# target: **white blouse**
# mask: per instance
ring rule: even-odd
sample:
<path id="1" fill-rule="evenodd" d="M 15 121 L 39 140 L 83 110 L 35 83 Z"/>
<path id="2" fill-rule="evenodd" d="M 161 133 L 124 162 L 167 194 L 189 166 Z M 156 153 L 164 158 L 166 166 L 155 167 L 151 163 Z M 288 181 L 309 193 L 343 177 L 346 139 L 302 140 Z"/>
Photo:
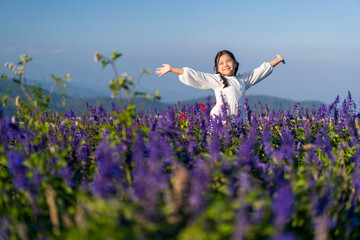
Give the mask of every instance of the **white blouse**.
<path id="1" fill-rule="evenodd" d="M 262 80 L 266 77 L 272 72 L 273 68 L 271 64 L 265 61 L 261 66 L 257 68 L 252 71 L 242 74 L 237 74 L 236 76 L 226 77 L 228 82 L 229 86 L 225 88 L 220 76 L 220 74 L 212 74 L 200 72 L 194 70 L 190 68 L 185 67 L 183 75 L 179 75 L 180 81 L 189 86 L 199 89 L 213 89 L 215 93 L 216 101 L 216 105 L 212 108 L 211 112 L 211 116 L 220 115 L 222 111 L 223 97 L 227 105 L 227 114 L 230 115 L 237 114 L 238 110 L 239 104 L 244 102 L 245 98 L 245 90 L 256 84 Z"/>

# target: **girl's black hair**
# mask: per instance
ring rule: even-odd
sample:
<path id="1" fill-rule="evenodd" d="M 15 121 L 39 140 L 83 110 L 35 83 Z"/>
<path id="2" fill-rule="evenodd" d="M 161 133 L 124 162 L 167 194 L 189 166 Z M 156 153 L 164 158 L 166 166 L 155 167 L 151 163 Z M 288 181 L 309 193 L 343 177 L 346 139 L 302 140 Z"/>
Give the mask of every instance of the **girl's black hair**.
<path id="1" fill-rule="evenodd" d="M 223 51 L 219 51 L 216 56 L 214 62 L 215 62 L 214 67 L 216 73 L 220 74 L 220 76 L 224 85 L 224 88 L 228 87 L 229 85 L 226 78 L 220 73 L 218 71 L 217 65 L 220 58 L 222 56 L 226 54 L 230 56 L 236 65 L 234 73 L 234 75 L 236 75 L 239 67 L 239 63 L 236 60 L 234 54 L 227 50 L 221 50 Z"/>

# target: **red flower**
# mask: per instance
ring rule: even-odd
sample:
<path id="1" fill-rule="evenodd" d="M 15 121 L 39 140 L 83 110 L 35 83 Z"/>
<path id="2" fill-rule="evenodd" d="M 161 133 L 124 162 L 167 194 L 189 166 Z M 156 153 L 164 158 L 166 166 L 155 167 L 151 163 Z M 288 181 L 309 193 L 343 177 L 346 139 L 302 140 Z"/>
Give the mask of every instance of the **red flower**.
<path id="1" fill-rule="evenodd" d="M 182 113 L 179 113 L 180 119 L 180 120 L 184 120 L 188 118 Z"/>
<path id="2" fill-rule="evenodd" d="M 216 101 L 215 100 L 214 105 L 216 105 Z"/>
<path id="3" fill-rule="evenodd" d="M 206 112 L 206 105 L 201 103 L 198 104 L 200 105 L 202 110 L 204 111 L 202 112 Z"/>

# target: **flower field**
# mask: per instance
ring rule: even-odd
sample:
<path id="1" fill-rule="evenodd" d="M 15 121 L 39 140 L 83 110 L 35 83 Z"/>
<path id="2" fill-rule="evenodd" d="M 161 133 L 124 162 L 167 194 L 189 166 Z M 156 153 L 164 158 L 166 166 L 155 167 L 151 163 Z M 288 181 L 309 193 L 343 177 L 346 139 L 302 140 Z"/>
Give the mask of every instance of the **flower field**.
<path id="1" fill-rule="evenodd" d="M 169 107 L 167 111 L 137 114 L 132 106 L 121 109 L 113 109 L 108 113 L 101 107 L 86 106 L 88 113 L 79 117 L 70 112 L 64 115 L 45 112 L 36 124 L 27 121 L 19 122 L 0 116 L 0 239 L 360 239 L 360 233 L 360 174 L 359 116 L 356 111 L 356 105 L 350 96 L 342 101 L 338 98 L 330 105 L 315 109 L 303 109 L 299 104 L 286 111 L 269 111 L 266 106 L 261 105 L 252 110 L 245 104 L 238 116 L 211 119 L 209 113 L 213 103 Z"/>
<path id="2" fill-rule="evenodd" d="M 71 110 L 66 114 L 49 111 L 50 95 L 57 85 L 62 93 L 71 76 L 67 74 L 62 78 L 51 75 L 54 84 L 49 94 L 40 86 L 28 85 L 25 80 L 24 67 L 33 59 L 23 55 L 18 64 L 8 63 L 4 65 L 14 73 L 11 79 L 6 72 L 0 76 L 1 81 L 8 81 L 12 89 L 17 89 L 20 94 L 15 97 L 7 92 L 1 98 L 4 108 L 8 100 L 12 101 L 17 113 L 11 118 L 6 118 L 0 106 L 0 239 L 119 239 L 134 240 L 157 239 L 203 240 L 229 239 L 234 240 L 249 239 L 314 239 L 318 240 L 335 239 L 360 239 L 360 122 L 360 115 L 350 93 L 342 102 L 338 96 L 331 105 L 305 110 L 299 103 L 285 111 L 270 110 L 266 105 L 250 106 L 246 102 L 240 107 L 238 116 L 227 116 L 209 117 L 213 102 L 184 105 L 169 106 L 167 110 L 158 112 L 154 109 L 147 112 L 137 111 L 134 103 L 135 95 L 155 100 L 161 99 L 157 90 L 152 98 L 148 93 L 134 91 L 134 78 L 127 75 L 119 75 L 114 62 L 122 55 L 114 51 L 109 59 L 97 52 L 94 59 L 101 63 L 102 67 L 112 66 L 115 77 L 109 85 L 113 97 L 119 97 L 121 109 L 112 104 L 110 110 L 106 112 L 102 106 L 90 106 L 86 103 L 86 114 L 76 116 Z M 123 93 L 127 97 L 128 105 L 123 104 Z M 140 74 L 150 74 L 149 70 L 142 69 Z M 65 95 L 61 101 L 65 105 Z"/>

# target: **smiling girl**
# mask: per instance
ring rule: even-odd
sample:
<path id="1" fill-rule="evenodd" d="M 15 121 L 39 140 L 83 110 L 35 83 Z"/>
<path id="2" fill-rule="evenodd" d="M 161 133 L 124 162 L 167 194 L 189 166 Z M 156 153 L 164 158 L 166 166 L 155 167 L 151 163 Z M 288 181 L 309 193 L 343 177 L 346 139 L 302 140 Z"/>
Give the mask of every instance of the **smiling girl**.
<path id="1" fill-rule="evenodd" d="M 199 89 L 214 89 L 217 104 L 213 108 L 211 111 L 211 116 L 220 115 L 223 104 L 226 104 L 227 114 L 229 115 L 233 115 L 237 114 L 239 107 L 239 103 L 244 101 L 245 97 L 245 91 L 249 88 L 262 80 L 270 74 L 275 66 L 281 62 L 285 63 L 284 59 L 278 54 L 275 59 L 269 62 L 265 62 L 257 68 L 252 71 L 245 73 L 237 74 L 239 64 L 232 53 L 226 50 L 222 50 L 216 54 L 214 69 L 216 70 L 216 74 L 212 74 L 199 72 L 187 67 L 181 68 L 177 68 L 167 64 L 163 64 L 163 67 L 157 68 L 156 74 L 161 76 L 169 72 L 172 72 L 179 75 L 180 81 L 189 86 Z"/>

